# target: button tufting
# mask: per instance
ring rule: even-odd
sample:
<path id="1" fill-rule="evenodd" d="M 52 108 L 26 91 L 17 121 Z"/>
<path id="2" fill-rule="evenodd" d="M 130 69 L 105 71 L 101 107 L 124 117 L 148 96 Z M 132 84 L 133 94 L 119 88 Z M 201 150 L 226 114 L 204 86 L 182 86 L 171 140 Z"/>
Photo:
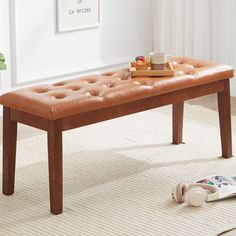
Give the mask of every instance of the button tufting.
<path id="1" fill-rule="evenodd" d="M 89 92 L 91 96 L 99 96 L 99 91 L 96 91 L 94 90 Z"/>
<path id="2" fill-rule="evenodd" d="M 67 96 L 64 94 L 54 94 L 56 95 L 52 95 L 51 98 L 54 99 L 63 99 Z"/>
<path id="3" fill-rule="evenodd" d="M 33 90 L 35 91 L 35 92 L 40 94 L 45 93 L 49 91 L 48 89 L 40 88 L 38 89 Z"/>
<path id="4" fill-rule="evenodd" d="M 195 67 L 197 69 L 202 67 L 202 65 L 198 64 L 194 65 L 194 69 Z"/>
<path id="5" fill-rule="evenodd" d="M 64 86 L 65 84 L 66 83 L 62 83 L 60 82 L 52 85 L 57 86 Z"/>
<path id="6" fill-rule="evenodd" d="M 117 86 L 118 86 L 116 81 L 115 83 L 114 81 L 114 83 L 110 84 L 109 88 L 113 88 Z"/>
<path id="7" fill-rule="evenodd" d="M 79 91 L 80 89 L 80 87 L 78 86 L 74 86 L 67 88 L 73 91 Z"/>
<path id="8" fill-rule="evenodd" d="M 127 68 L 123 70 L 119 71 L 105 73 L 105 76 L 98 75 L 86 76 L 79 78 L 75 78 L 65 81 L 59 81 L 53 84 L 38 85 L 33 87 L 12 92 L 1 96 L 1 103 L 6 106 L 19 109 L 37 116 L 52 120 L 58 119 L 99 109 L 103 109 L 128 103 L 153 96 L 170 93 L 180 90 L 215 82 L 227 78 L 233 77 L 233 69 L 229 66 L 188 58 L 174 58 L 172 63 L 175 73 L 173 77 L 163 78 L 152 78 L 148 77 L 136 78 L 131 78 L 129 70 Z"/>
<path id="9" fill-rule="evenodd" d="M 86 82 L 91 83 L 96 83 L 96 80 L 89 80 Z"/>

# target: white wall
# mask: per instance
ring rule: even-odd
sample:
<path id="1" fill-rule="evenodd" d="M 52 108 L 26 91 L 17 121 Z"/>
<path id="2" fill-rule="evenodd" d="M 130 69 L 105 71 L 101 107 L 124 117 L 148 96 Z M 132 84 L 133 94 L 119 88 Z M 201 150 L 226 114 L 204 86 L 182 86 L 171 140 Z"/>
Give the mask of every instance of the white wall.
<path id="1" fill-rule="evenodd" d="M 9 8 L 8 1 L 4 0 L 0 0 L 0 52 L 4 52 L 4 54 L 7 60 L 8 67 L 9 67 L 10 60 L 11 56 L 10 43 L 10 39 L 9 34 L 10 36 L 9 17 Z M 1 86 L 0 90 L 3 91 L 11 87 L 12 82 L 11 77 L 11 70 L 8 68 L 8 70 L 1 72 L 0 70 L 0 77 L 1 81 L 0 82 Z"/>
<path id="2" fill-rule="evenodd" d="M 236 0 L 230 0 L 132 0 L 101 0 L 101 28 L 56 34 L 56 0 L 0 0 L 0 51 L 3 51 L 7 59 L 8 70 L 2 73 L 2 88 L 0 92 L 4 92 L 13 87 L 38 82 L 48 82 L 81 74 L 110 69 L 114 67 L 125 66 L 127 62 L 138 54 L 146 54 L 152 50 L 152 42 L 154 37 L 154 50 L 169 52 L 176 55 L 183 55 L 200 58 L 204 58 L 236 66 Z M 232 94 L 236 96 L 236 80 L 232 80 Z M 154 12 L 154 24 L 152 29 L 152 18 Z M 151 6 L 154 1 L 155 7 Z"/>
<path id="3" fill-rule="evenodd" d="M 152 48 L 152 0 L 101 0 L 101 27 L 92 29 L 62 33 L 56 33 L 56 0 L 42 0 L 38 1 L 32 0 L 0 0 L 0 51 L 2 50 L 7 58 L 8 70 L 2 73 L 3 88 L 8 88 L 36 81 L 56 79 L 60 77 L 74 75 L 103 67 L 107 69 L 112 66 L 117 65 L 122 65 L 132 59 L 139 54 L 148 54 Z"/>
<path id="4" fill-rule="evenodd" d="M 154 46 L 155 50 L 168 52 L 175 55 L 183 55 L 198 58 L 203 58 L 214 61 L 231 65 L 236 69 L 236 0 L 159 0 L 155 0 L 155 7 L 154 34 Z M 232 79 L 231 84 L 232 94 L 236 97 L 236 79 Z"/>

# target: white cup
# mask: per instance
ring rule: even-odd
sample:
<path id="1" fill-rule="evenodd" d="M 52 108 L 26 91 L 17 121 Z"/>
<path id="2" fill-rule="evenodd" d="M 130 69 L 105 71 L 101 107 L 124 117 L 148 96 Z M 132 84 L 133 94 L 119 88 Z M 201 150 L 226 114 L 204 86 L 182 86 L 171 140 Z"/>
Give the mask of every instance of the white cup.
<path id="1" fill-rule="evenodd" d="M 167 62 L 171 60 L 172 58 L 172 56 L 168 54 L 159 52 L 152 52 L 152 54 L 151 52 L 149 56 L 150 58 L 151 66 L 153 70 L 164 70 Z"/>

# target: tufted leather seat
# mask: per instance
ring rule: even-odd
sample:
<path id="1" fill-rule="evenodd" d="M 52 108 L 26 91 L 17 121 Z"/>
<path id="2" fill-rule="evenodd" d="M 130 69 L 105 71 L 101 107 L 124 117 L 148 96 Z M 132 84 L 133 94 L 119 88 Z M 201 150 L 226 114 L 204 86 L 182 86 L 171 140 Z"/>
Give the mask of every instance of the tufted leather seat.
<path id="1" fill-rule="evenodd" d="M 153 78 L 147 77 L 135 78 L 131 79 L 128 69 L 97 75 L 86 76 L 49 85 L 45 85 L 35 86 L 18 90 L 2 95 L 0 101 L 2 105 L 52 120 L 58 119 L 76 114 L 126 103 L 137 100 L 182 89 L 205 84 L 224 79 L 233 77 L 233 70 L 230 66 L 213 63 L 205 61 L 181 57 L 174 59 L 173 64 L 175 72 L 175 77 L 169 77 Z"/>

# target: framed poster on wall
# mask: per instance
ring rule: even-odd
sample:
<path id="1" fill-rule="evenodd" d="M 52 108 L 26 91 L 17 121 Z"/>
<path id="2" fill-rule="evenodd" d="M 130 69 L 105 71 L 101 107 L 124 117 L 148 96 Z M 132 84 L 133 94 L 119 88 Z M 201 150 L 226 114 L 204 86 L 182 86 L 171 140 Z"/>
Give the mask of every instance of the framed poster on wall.
<path id="1" fill-rule="evenodd" d="M 57 0 L 57 31 L 59 32 L 63 32 L 75 30 L 85 29 L 89 28 L 98 27 L 100 24 L 100 0 Z"/>

